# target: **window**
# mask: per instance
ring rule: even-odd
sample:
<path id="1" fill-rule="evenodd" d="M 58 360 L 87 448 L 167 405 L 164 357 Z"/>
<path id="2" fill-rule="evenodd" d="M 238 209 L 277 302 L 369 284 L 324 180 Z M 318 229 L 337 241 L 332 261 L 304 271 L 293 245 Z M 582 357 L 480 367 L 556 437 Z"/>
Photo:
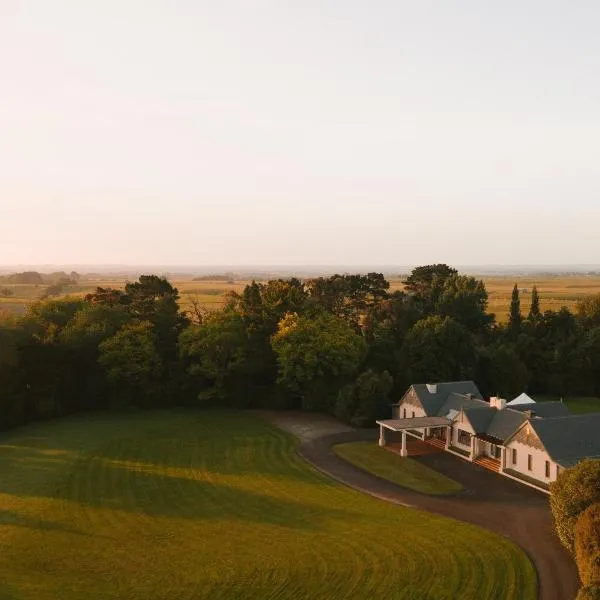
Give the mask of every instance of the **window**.
<path id="1" fill-rule="evenodd" d="M 415 418 L 415 413 L 416 412 L 412 411 L 412 418 Z"/>
<path id="2" fill-rule="evenodd" d="M 557 463 L 556 468 L 556 477 L 557 475 L 557 478 L 560 473 L 560 467 Z"/>
<path id="3" fill-rule="evenodd" d="M 549 461 L 545 461 L 545 474 L 546 478 L 549 478 L 550 476 L 550 463 Z"/>
<path id="4" fill-rule="evenodd" d="M 515 465 L 517 464 L 517 450 L 513 448 L 512 451 L 512 464 Z"/>
<path id="5" fill-rule="evenodd" d="M 470 446 L 471 444 L 471 434 L 468 432 L 458 429 L 457 432 L 457 440 L 461 445 Z"/>
<path id="6" fill-rule="evenodd" d="M 532 471 L 533 467 L 532 459 L 532 455 L 528 455 L 528 470 L 531 471 Z"/>

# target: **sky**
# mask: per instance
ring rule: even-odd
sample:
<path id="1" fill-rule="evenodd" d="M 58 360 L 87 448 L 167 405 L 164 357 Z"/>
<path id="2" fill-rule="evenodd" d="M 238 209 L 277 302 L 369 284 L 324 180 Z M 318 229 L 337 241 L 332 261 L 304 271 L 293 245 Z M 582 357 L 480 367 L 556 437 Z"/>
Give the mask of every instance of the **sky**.
<path id="1" fill-rule="evenodd" d="M 440 262 L 467 265 L 599 263 L 600 253 L 600 4 L 596 1 L 366 0 L 218 0 L 88 0 L 0 0 L 0 264 L 338 265 L 404 265 Z"/>

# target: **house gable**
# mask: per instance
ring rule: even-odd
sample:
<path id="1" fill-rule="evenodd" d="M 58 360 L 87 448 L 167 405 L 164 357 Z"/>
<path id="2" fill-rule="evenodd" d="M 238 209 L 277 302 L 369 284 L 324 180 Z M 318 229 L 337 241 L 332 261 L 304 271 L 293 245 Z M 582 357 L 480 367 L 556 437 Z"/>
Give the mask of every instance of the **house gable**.
<path id="1" fill-rule="evenodd" d="M 542 451 L 547 452 L 542 442 L 531 426 L 529 422 L 525 422 L 511 437 L 510 439 L 506 440 L 505 444 L 508 448 L 511 442 L 521 443 L 522 444 Z"/>

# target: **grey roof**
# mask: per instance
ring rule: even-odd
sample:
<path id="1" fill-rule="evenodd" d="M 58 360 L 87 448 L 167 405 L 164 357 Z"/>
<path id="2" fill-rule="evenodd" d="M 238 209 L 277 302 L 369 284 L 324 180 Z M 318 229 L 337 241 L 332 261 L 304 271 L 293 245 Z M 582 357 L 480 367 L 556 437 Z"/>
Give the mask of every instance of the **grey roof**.
<path id="1" fill-rule="evenodd" d="M 567 407 L 563 402 L 557 401 L 548 401 L 550 402 L 530 403 L 510 405 L 510 408 L 519 411 L 532 411 L 536 416 L 545 418 L 561 417 L 571 415 Z"/>
<path id="2" fill-rule="evenodd" d="M 514 410 L 511 407 L 496 411 L 496 413 L 489 426 L 486 432 L 488 435 L 503 441 L 515 432 L 527 418 L 526 414 L 522 412 Z"/>
<path id="3" fill-rule="evenodd" d="M 600 413 L 580 415 L 572 415 L 565 417 L 534 419 L 530 420 L 529 423 L 553 460 L 564 466 L 570 466 L 586 458 L 600 456 Z"/>
<path id="4" fill-rule="evenodd" d="M 487 432 L 489 426 L 498 411 L 490 406 L 471 406 L 473 407 L 464 408 L 463 411 L 465 416 L 471 425 L 476 434 L 482 434 Z"/>
<path id="5" fill-rule="evenodd" d="M 456 393 L 451 393 L 446 399 L 437 412 L 438 416 L 447 416 L 450 410 L 455 410 L 459 411 L 464 408 L 471 408 L 480 407 L 489 408 L 489 403 L 484 400 Z"/>
<path id="6" fill-rule="evenodd" d="M 412 387 L 420 401 L 427 415 L 433 416 L 441 414 L 440 410 L 450 394 L 460 394 L 464 396 L 470 394 L 476 398 L 482 399 L 481 393 L 473 381 L 461 381 L 459 382 L 444 382 L 436 384 L 436 393 L 430 393 L 426 384 L 413 384 Z"/>
<path id="7" fill-rule="evenodd" d="M 380 420 L 375 422 L 378 424 L 384 426 L 384 427 L 393 431 L 399 431 L 417 428 L 446 426 L 451 424 L 451 420 L 443 417 L 417 417 L 413 418 L 400 419 Z"/>

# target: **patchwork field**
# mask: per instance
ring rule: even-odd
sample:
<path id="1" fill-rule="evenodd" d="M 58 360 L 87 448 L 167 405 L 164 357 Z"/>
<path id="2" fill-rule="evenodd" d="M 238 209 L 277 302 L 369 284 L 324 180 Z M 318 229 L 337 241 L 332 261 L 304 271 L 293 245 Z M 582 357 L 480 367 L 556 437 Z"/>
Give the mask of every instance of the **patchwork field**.
<path id="1" fill-rule="evenodd" d="M 525 554 L 505 539 L 475 527 L 385 503 L 337 484 L 308 467 L 294 452 L 295 439 L 249 413 L 166 411 L 80 417 L 34 425 L 0 435 L 0 598 L 8 600 L 155 599 L 379 598 L 441 599 L 532 599 L 536 597 L 535 573 Z"/>
<path id="2" fill-rule="evenodd" d="M 588 276 L 575 275 L 561 277 L 545 276 L 533 277 L 483 277 L 489 293 L 489 312 L 494 313 L 500 323 L 507 320 L 513 284 L 517 283 L 522 292 L 521 297 L 521 307 L 524 314 L 528 312 L 531 296 L 531 288 L 536 284 L 540 293 L 542 310 L 550 309 L 557 310 L 563 305 L 574 311 L 577 301 L 588 295 L 600 293 L 600 276 Z M 240 292 L 249 281 L 245 280 L 208 280 L 194 281 L 189 278 L 185 279 L 173 278 L 173 282 L 180 292 L 182 306 L 186 309 L 190 308 L 192 301 L 196 301 L 207 310 L 219 309 L 225 304 L 227 292 L 232 291 Z M 8 296 L 0 296 L 0 310 L 16 313 L 22 313 L 28 304 L 41 298 L 47 289 L 45 285 L 2 284 L 0 288 L 11 292 Z M 93 291 L 97 286 L 123 288 L 125 279 L 114 279 L 104 278 L 87 280 L 68 287 L 63 295 L 82 296 Z M 389 278 L 391 290 L 403 289 L 401 278 Z"/>

